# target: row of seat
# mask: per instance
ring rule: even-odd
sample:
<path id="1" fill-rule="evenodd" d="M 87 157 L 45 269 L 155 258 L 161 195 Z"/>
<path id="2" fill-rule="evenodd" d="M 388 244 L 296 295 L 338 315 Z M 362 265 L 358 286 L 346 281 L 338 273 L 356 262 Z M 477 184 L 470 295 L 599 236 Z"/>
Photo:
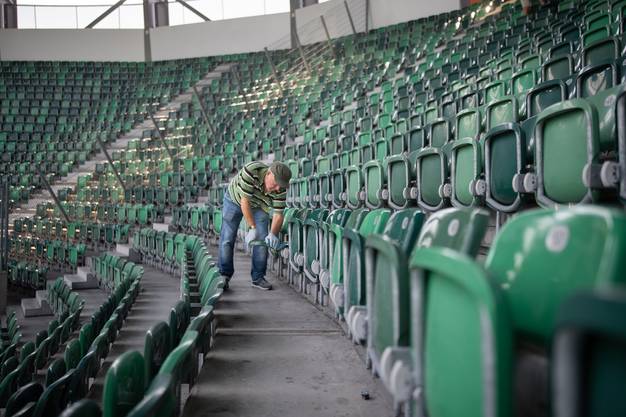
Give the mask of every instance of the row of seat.
<path id="1" fill-rule="evenodd" d="M 110 295 L 88 322 L 82 326 L 77 337 L 68 342 L 63 357 L 54 360 L 49 366 L 44 385 L 39 382 L 33 382 L 23 386 L 13 394 L 6 404 L 6 417 L 14 415 L 45 416 L 58 416 L 70 402 L 78 401 L 87 395 L 91 378 L 95 377 L 115 340 L 140 290 L 140 283 L 143 272 L 142 268 L 137 268 L 132 275 L 128 275 Z"/>
<path id="2" fill-rule="evenodd" d="M 100 247 L 111 247 L 118 243 L 124 244 L 128 242 L 128 238 L 131 226 L 126 224 L 99 223 L 91 220 L 76 220 L 68 223 L 64 220 L 48 218 L 44 218 L 37 216 L 35 218 L 31 217 L 18 218 L 14 220 L 13 227 L 13 235 L 26 234 L 40 239 L 45 237 L 57 240 L 67 241 L 75 244 L 79 243 L 84 244 L 87 248 L 96 249 Z"/>
<path id="3" fill-rule="evenodd" d="M 428 216 L 416 209 L 405 209 L 391 213 L 386 209 L 366 210 L 293 210 L 289 216 L 287 257 L 290 274 L 301 275 L 300 285 L 314 284 L 318 291 L 329 294 L 339 316 L 344 317 L 352 339 L 366 345 L 369 364 L 394 396 L 397 407 L 408 406 L 411 415 L 479 415 L 485 407 L 491 407 L 500 415 L 511 415 L 516 400 L 511 396 L 514 377 L 510 360 L 523 364 L 524 352 L 516 353 L 515 346 L 526 343 L 543 348 L 547 347 L 553 334 L 559 308 L 580 290 L 600 291 L 606 285 L 623 285 L 621 256 L 626 218 L 620 211 L 591 206 L 561 211 L 537 210 L 521 214 L 509 221 L 496 237 L 483 266 L 475 258 L 488 223 L 488 214 L 480 209 L 445 209 Z M 484 383 L 485 371 L 496 377 L 497 383 Z M 588 251 L 588 241 L 595 241 L 593 254 Z M 585 266 L 570 260 L 585 258 Z M 546 374 L 545 366 L 537 370 Z M 496 397 L 484 396 L 492 391 Z"/>
<path id="4" fill-rule="evenodd" d="M 143 274 L 143 267 L 133 262 L 118 256 L 105 253 L 99 256 L 92 257 L 92 263 L 91 270 L 97 279 L 100 288 L 111 292 L 116 291 L 118 287 L 126 285 L 127 281 Z"/>
<path id="5" fill-rule="evenodd" d="M 14 237 L 9 240 L 9 252 L 11 259 L 42 263 L 50 267 L 55 267 L 75 271 L 78 266 L 83 266 L 85 261 L 85 256 L 86 246 L 80 243 L 76 244 L 60 240 L 49 240 L 45 238 L 41 239 L 33 237 L 22 236 L 20 237 Z"/>
<path id="6" fill-rule="evenodd" d="M 33 289 L 44 289 L 46 285 L 47 275 L 49 270 L 48 266 L 26 261 L 21 261 L 10 259 L 7 264 L 7 275 L 10 283 L 15 286 Z"/>
<path id="7" fill-rule="evenodd" d="M 0 341 L 1 339 L 0 347 L 2 350 L 12 342 L 15 337 L 18 333 L 20 329 L 15 311 L 11 311 L 6 317 L 4 325 L 0 327 Z"/>
<path id="8" fill-rule="evenodd" d="M 53 312 L 54 313 L 59 316 L 67 311 L 71 315 L 83 307 L 84 302 L 76 292 L 72 291 L 70 287 L 64 281 L 63 277 L 60 277 L 55 280 L 47 283 L 46 288 L 47 291 L 46 298 Z"/>
<path id="9" fill-rule="evenodd" d="M 64 310 L 57 319 L 51 320 L 48 325 L 48 329 L 38 332 L 34 340 L 21 344 L 21 335 L 15 337 L 11 344 L 4 350 L 0 359 L 2 366 L 0 370 L 0 408 L 6 408 L 11 399 L 20 388 L 32 382 L 38 371 L 45 368 L 52 357 L 58 352 L 60 348 L 69 338 L 72 332 L 78 328 L 83 305 L 80 301 L 72 313 L 68 310 Z"/>

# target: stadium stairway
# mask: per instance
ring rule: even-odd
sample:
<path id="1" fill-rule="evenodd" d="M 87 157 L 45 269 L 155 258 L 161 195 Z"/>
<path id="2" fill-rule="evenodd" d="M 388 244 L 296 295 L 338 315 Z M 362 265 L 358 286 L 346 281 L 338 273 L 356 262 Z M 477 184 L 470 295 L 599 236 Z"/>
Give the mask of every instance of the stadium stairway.
<path id="1" fill-rule="evenodd" d="M 77 185 L 79 176 L 90 173 L 95 171 L 96 164 L 106 163 L 106 156 L 101 150 L 84 163 L 78 166 L 66 176 L 51 184 L 51 188 L 56 192 L 61 189 L 69 187 L 73 188 Z M 33 217 L 36 211 L 37 204 L 52 200 L 47 190 L 44 189 L 32 194 L 28 201 L 20 206 L 13 209 L 9 216 L 9 229 L 12 230 L 14 220 L 21 217 Z M 130 141 L 142 136 L 144 130 L 154 129 L 154 125 L 149 117 L 141 123 L 135 125 L 133 129 L 115 141 L 109 142 L 106 146 L 108 152 L 118 151 L 126 149 Z M 182 104 L 190 103 L 193 99 L 193 86 L 191 88 L 175 97 L 173 100 L 160 108 L 154 114 L 155 120 L 167 119 L 170 112 L 179 110 Z M 220 64 L 208 73 L 195 84 L 196 89 L 211 83 L 215 78 L 220 78 L 222 73 L 230 71 L 232 64 Z"/>
<path id="2" fill-rule="evenodd" d="M 183 411 L 184 417 L 217 416 L 261 417 L 282 415 L 315 416 L 340 416 L 383 417 L 392 415 L 391 400 L 380 383 L 362 366 L 363 362 L 353 344 L 344 336 L 340 327 L 320 309 L 298 294 L 284 281 L 268 276 L 274 287 L 272 291 L 260 291 L 250 287 L 250 257 L 237 250 L 235 256 L 235 274 L 228 290 L 216 306 L 217 332 L 215 345 L 209 354 Z"/>
<path id="3" fill-rule="evenodd" d="M 88 397 L 100 403 L 106 374 L 112 363 L 122 354 L 127 351 L 136 350 L 143 352 L 146 334 L 146 330 L 150 328 L 155 324 L 163 320 L 167 321 L 171 307 L 179 298 L 179 289 L 180 283 L 177 279 L 150 266 L 143 264 L 144 272 L 142 280 L 142 289 L 126 319 L 123 326 L 98 374 L 92 384 Z"/>

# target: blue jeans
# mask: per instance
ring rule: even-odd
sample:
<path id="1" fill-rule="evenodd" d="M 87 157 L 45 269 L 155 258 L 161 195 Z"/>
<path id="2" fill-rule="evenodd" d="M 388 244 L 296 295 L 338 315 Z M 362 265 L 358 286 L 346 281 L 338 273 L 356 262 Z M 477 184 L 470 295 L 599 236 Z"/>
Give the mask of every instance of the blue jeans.
<path id="1" fill-rule="evenodd" d="M 233 256 L 235 243 L 238 229 L 243 216 L 240 206 L 231 200 L 229 194 L 225 193 L 223 201 L 222 218 L 222 225 L 219 246 L 218 265 L 221 275 L 231 277 L 234 273 Z M 267 264 L 267 259 L 268 251 L 265 246 L 254 246 L 252 252 L 252 263 L 251 276 L 253 283 L 265 278 Z M 257 208 L 253 208 L 253 217 L 256 224 L 258 239 L 265 239 L 268 233 L 269 221 L 269 216 L 264 210 Z"/>

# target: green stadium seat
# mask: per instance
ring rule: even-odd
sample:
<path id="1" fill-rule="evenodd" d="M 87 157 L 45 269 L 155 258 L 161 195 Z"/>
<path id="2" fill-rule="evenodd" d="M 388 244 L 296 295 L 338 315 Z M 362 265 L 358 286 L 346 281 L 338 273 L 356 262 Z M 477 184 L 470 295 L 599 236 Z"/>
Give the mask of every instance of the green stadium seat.
<path id="1" fill-rule="evenodd" d="M 176 389 L 174 377 L 170 374 L 159 374 L 154 379 L 148 388 L 143 398 L 127 415 L 129 417 L 147 417 L 151 416 L 172 417 L 176 416 L 178 411 L 178 407 Z"/>
<path id="2" fill-rule="evenodd" d="M 166 322 L 159 322 L 150 328 L 146 334 L 144 352 L 144 357 L 146 368 L 146 381 L 150 382 L 158 372 L 160 367 L 171 350 L 171 334 L 169 326 Z"/>
<path id="3" fill-rule="evenodd" d="M 146 387 L 145 365 L 142 355 L 136 351 L 130 351 L 124 353 L 118 357 L 107 372 L 102 395 L 103 412 L 103 416 L 108 417 L 125 416 L 143 397 Z"/>
<path id="4" fill-rule="evenodd" d="M 378 239 L 407 248 L 406 252 L 410 251 L 418 235 L 424 220 L 424 214 L 415 208 L 396 211 L 387 221 L 382 234 L 372 234 L 367 237 L 365 251 L 365 262 L 366 292 L 365 303 L 358 305 L 352 305 L 346 316 L 346 321 L 353 339 L 357 344 L 366 341 L 369 333 L 367 329 L 370 323 L 370 313 L 372 309 L 372 303 L 376 302 L 375 296 L 378 296 L 375 277 L 379 276 L 378 271 L 389 271 L 389 264 L 380 261 L 370 249 L 367 242 Z M 402 262 L 400 258 L 389 259 L 389 262 Z M 370 271 L 371 267 L 377 272 Z"/>
<path id="5" fill-rule="evenodd" d="M 427 147 L 418 152 L 416 156 L 416 192 L 415 192 L 417 204 L 422 210 L 430 212 L 438 210 L 444 207 L 448 204 L 450 193 L 448 181 L 449 177 L 448 170 L 448 162 L 447 149 L 440 149 L 432 147 Z"/>
<path id="6" fill-rule="evenodd" d="M 344 228 L 342 236 L 342 248 L 343 266 L 342 283 L 331 286 L 330 298 L 336 310 L 339 314 L 347 314 L 352 306 L 358 306 L 365 305 L 366 294 L 365 281 L 365 240 L 370 234 L 377 233 L 382 233 L 391 213 L 386 209 L 377 209 L 367 213 L 358 228 Z"/>
<path id="7" fill-rule="evenodd" d="M 621 398 L 619 388 L 626 377 L 626 360 L 622 346 L 626 337 L 624 322 L 626 302 L 623 286 L 617 287 L 609 287 L 593 292 L 584 292 L 573 296 L 563 302 L 558 311 L 552 345 L 553 362 L 550 370 L 554 378 L 552 385 L 552 401 L 555 416 L 574 415 L 600 416 L 605 415 L 619 415 L 626 412 L 624 402 Z"/>
<path id="8" fill-rule="evenodd" d="M 514 412 L 513 385 L 513 359 L 517 359 L 518 367 L 516 373 L 522 377 L 530 372 L 537 376 L 533 379 L 538 385 L 547 371 L 531 360 L 537 354 L 523 349 L 524 342 L 546 347 L 555 326 L 558 308 L 570 295 L 581 290 L 623 281 L 618 254 L 624 244 L 621 230 L 626 223 L 622 213 L 597 207 L 582 207 L 558 212 L 538 210 L 519 215 L 504 227 L 495 241 L 485 262 L 485 271 L 470 259 L 441 249 L 429 249 L 416 252 L 410 264 L 419 271 L 420 280 L 428 280 L 424 309 L 426 320 L 423 337 L 423 366 L 417 387 L 424 386 L 425 403 L 429 414 L 455 415 L 461 408 L 466 415 L 479 415 L 487 404 L 499 415 L 509 415 Z M 539 394 L 535 386 L 529 401 L 515 402 L 518 412 L 527 413 L 535 407 L 541 408 L 542 400 L 548 393 Z M 451 363 L 451 358 L 458 358 L 460 345 L 454 339 L 463 333 L 463 361 Z M 484 333 L 490 331 L 490 358 L 486 357 Z M 484 382 L 485 372 L 498 377 L 490 384 Z M 583 264 L 567 261 L 584 255 L 587 262 Z M 487 389 L 494 394 L 488 398 L 483 395 Z M 448 400 L 453 393 L 458 402 Z M 520 252 L 523 247 L 533 248 L 529 251 Z M 612 272 L 605 274 L 607 264 Z M 519 259 L 515 253 L 524 253 Z"/>
<path id="9" fill-rule="evenodd" d="M 450 183 L 451 191 L 450 200 L 453 206 L 458 207 L 468 207 L 479 206 L 483 204 L 483 197 L 485 194 L 485 183 L 482 179 L 483 171 L 483 157 L 482 144 L 477 140 L 470 137 L 455 140 L 451 149 L 450 174 Z"/>
<path id="10" fill-rule="evenodd" d="M 74 370 L 70 370 L 61 376 L 51 384 L 46 386 L 46 388 L 43 393 L 39 398 L 32 414 L 33 417 L 46 417 L 52 415 L 60 415 L 69 403 L 69 388 L 73 375 Z"/>
<path id="11" fill-rule="evenodd" d="M 43 386 L 37 382 L 33 382 L 23 386 L 14 393 L 8 401 L 5 410 L 5 416 L 10 417 L 15 415 L 19 415 L 23 416 L 28 415 L 32 415 L 36 403 L 38 399 L 42 394 L 44 390 Z"/>
<path id="12" fill-rule="evenodd" d="M 412 380 L 414 372 L 419 372 L 419 356 L 413 355 L 420 350 L 415 348 L 421 339 L 422 327 L 420 305 L 412 300 L 423 299 L 424 288 L 416 283 L 417 276 L 411 276 L 408 262 L 394 262 L 397 257 L 407 259 L 424 248 L 437 247 L 447 248 L 473 257 L 477 254 L 482 238 L 486 231 L 489 217 L 485 211 L 477 209 L 461 209 L 451 208 L 435 212 L 422 227 L 417 240 L 413 245 L 408 246 L 376 236 L 369 237 L 367 245 L 374 262 L 372 268 L 368 270 L 368 282 L 375 283 L 369 286 L 374 294 L 369 312 L 368 354 L 372 361 L 373 368 L 380 376 L 383 382 L 394 398 L 396 410 L 403 404 L 414 409 L 415 403 L 408 404 L 412 396 Z M 375 270 L 380 266 L 394 272 L 389 280 L 380 280 Z"/>

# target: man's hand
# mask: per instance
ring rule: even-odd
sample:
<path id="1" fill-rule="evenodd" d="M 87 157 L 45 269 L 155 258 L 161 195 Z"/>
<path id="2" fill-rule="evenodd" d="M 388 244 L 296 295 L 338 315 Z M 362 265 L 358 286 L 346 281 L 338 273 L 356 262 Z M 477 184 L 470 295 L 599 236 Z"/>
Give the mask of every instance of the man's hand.
<path id="1" fill-rule="evenodd" d="M 275 249 L 277 248 L 279 244 L 279 240 L 277 236 L 275 234 L 271 233 L 270 233 L 266 236 L 265 240 L 265 244 L 266 242 L 267 246 L 273 249 Z"/>
<path id="2" fill-rule="evenodd" d="M 257 232 L 256 228 L 250 228 L 246 234 L 245 237 L 245 244 L 249 246 L 250 242 L 257 239 Z"/>

